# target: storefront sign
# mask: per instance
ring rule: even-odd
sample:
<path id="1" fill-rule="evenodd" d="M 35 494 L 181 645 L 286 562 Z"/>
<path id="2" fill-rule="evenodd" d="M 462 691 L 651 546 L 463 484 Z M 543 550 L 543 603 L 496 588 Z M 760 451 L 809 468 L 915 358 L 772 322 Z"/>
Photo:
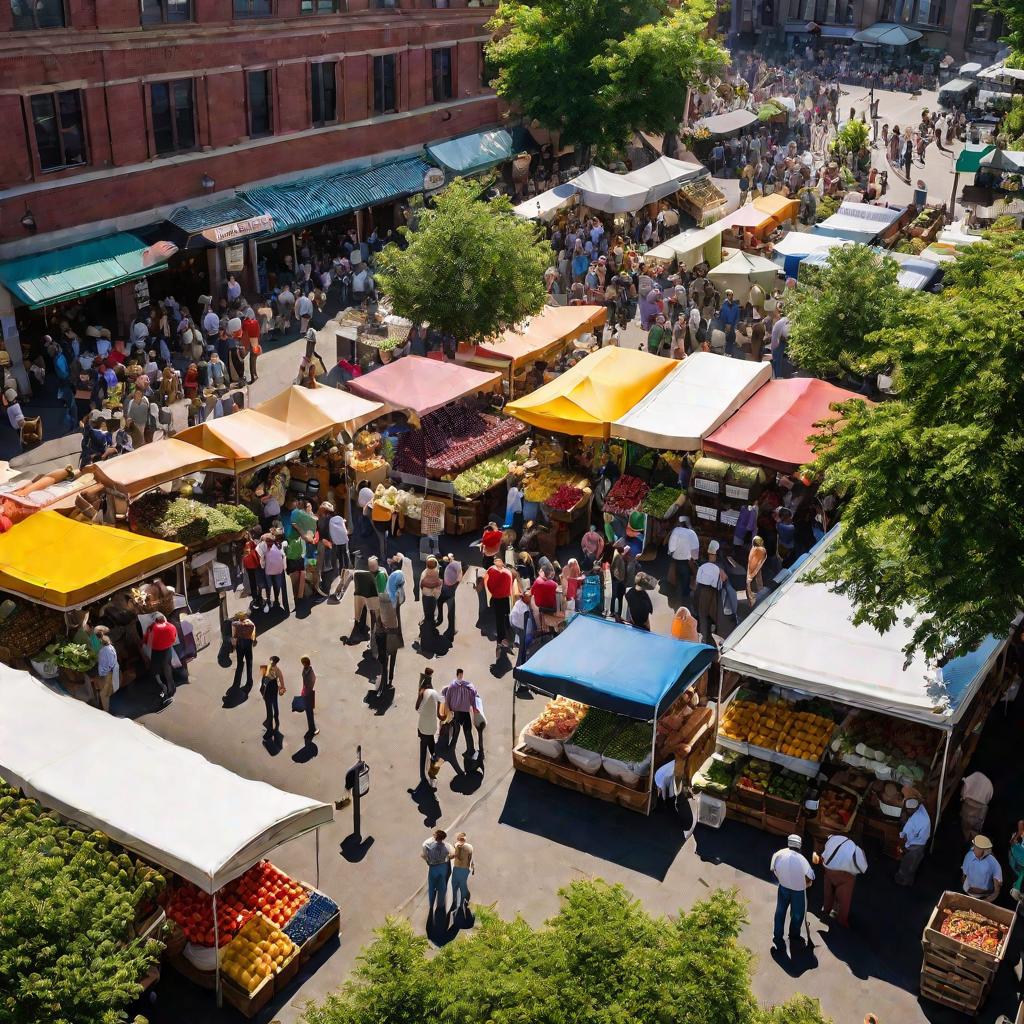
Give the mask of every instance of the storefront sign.
<path id="1" fill-rule="evenodd" d="M 245 264 L 245 244 L 240 243 L 225 247 L 225 262 L 227 271 L 231 273 L 241 272 L 244 268 Z"/>
<path id="2" fill-rule="evenodd" d="M 136 305 L 139 310 L 146 308 L 150 305 L 150 294 L 149 290 L 148 279 L 144 278 L 140 278 L 134 282 L 134 294 Z"/>
<path id="3" fill-rule="evenodd" d="M 438 168 L 430 168 L 424 175 L 423 184 L 423 188 L 425 192 L 432 191 L 444 187 L 446 179 L 444 171 Z"/>
<path id="4" fill-rule="evenodd" d="M 219 244 L 265 231 L 272 230 L 274 226 L 273 218 L 269 215 L 260 215 L 255 217 L 206 229 L 201 233 L 203 238 L 215 244 Z"/>

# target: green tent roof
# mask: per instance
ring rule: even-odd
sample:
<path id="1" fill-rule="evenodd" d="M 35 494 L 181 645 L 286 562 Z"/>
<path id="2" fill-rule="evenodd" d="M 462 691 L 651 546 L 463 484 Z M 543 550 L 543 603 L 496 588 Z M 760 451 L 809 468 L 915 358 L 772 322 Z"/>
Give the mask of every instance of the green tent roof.
<path id="1" fill-rule="evenodd" d="M 440 166 L 453 173 L 462 175 L 475 173 L 489 168 L 510 159 L 512 154 L 512 139 L 507 131 L 499 129 L 466 136 L 435 145 L 427 146 L 426 153 Z"/>
<path id="2" fill-rule="evenodd" d="M 33 308 L 87 295 L 152 273 L 166 266 L 166 258 L 152 256 L 145 242 L 131 233 L 119 233 L 39 254 L 22 257 L 0 263 L 0 280 L 19 301 Z"/>
<path id="3" fill-rule="evenodd" d="M 955 168 L 956 173 L 976 173 L 979 169 L 981 160 L 989 154 L 995 147 L 991 145 L 987 145 L 976 148 L 969 143 L 958 156 Z"/>
<path id="4" fill-rule="evenodd" d="M 242 199 L 260 213 L 273 216 L 277 232 L 286 232 L 308 223 L 325 220 L 352 211 L 423 191 L 423 177 L 430 167 L 418 157 L 386 163 L 360 172 L 309 177 L 285 184 L 253 187 L 240 193 Z"/>

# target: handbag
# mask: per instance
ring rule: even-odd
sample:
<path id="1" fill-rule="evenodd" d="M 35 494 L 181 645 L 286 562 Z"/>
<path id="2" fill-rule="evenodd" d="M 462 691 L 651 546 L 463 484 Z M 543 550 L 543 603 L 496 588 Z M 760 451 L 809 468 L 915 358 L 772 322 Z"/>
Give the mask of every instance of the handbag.
<path id="1" fill-rule="evenodd" d="M 306 708 L 305 700 L 304 696 L 300 694 L 293 697 L 291 707 L 293 712 L 297 713 L 301 713 L 305 712 Z"/>

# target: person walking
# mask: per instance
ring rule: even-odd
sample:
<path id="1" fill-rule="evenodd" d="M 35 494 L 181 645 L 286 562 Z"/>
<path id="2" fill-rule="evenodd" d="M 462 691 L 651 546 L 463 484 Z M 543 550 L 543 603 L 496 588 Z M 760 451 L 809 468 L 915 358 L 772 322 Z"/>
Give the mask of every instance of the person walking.
<path id="1" fill-rule="evenodd" d="M 294 524 L 291 524 L 284 546 L 287 573 L 291 581 L 293 601 L 296 608 L 305 597 L 306 565 L 306 542 Z"/>
<path id="2" fill-rule="evenodd" d="M 302 656 L 300 662 L 302 667 L 301 672 L 302 687 L 301 691 L 307 723 L 307 730 L 305 737 L 308 742 L 321 731 L 315 725 L 315 687 L 317 678 L 308 656 Z"/>
<path id="3" fill-rule="evenodd" d="M 634 586 L 626 591 L 625 599 L 630 623 L 633 627 L 650 632 L 650 617 L 653 613 L 653 605 L 648 592 L 654 589 L 656 585 L 655 580 L 646 573 L 638 572 L 635 577 Z"/>
<path id="4" fill-rule="evenodd" d="M 474 754 L 474 758 L 478 761 L 482 762 L 484 755 L 483 735 L 487 725 L 487 721 L 483 709 L 483 699 L 481 695 L 477 693 L 471 713 L 471 718 L 473 726 L 476 732 L 477 742 L 476 748 Z"/>
<path id="5" fill-rule="evenodd" d="M 632 550 L 621 540 L 616 543 L 611 565 L 612 587 L 610 612 L 617 622 L 622 622 L 623 602 L 627 590 L 633 586 L 636 576 L 636 565 Z"/>
<path id="6" fill-rule="evenodd" d="M 983 829 L 988 810 L 988 806 L 994 793 L 994 788 L 988 777 L 979 771 L 976 771 L 964 778 L 962 784 L 960 817 L 961 825 L 965 839 L 971 841 Z"/>
<path id="7" fill-rule="evenodd" d="M 451 878 L 452 900 L 451 914 L 455 915 L 461 910 L 464 914 L 469 915 L 469 895 L 468 880 L 471 874 L 475 874 L 474 847 L 469 843 L 465 832 L 459 832 L 456 836 L 454 847 L 451 857 L 452 874 Z"/>
<path id="8" fill-rule="evenodd" d="M 290 614 L 286 580 L 287 561 L 285 553 L 281 545 L 281 538 L 275 534 L 267 544 L 264 560 L 264 567 L 268 583 L 268 590 L 271 597 L 273 607 L 283 607 L 285 615 Z"/>
<path id="9" fill-rule="evenodd" d="M 415 708 L 418 714 L 417 727 L 420 749 L 420 782 L 429 785 L 431 789 L 436 789 L 436 782 L 428 776 L 427 770 L 428 760 L 433 760 L 437 752 L 436 738 L 440 720 L 442 699 L 440 694 L 433 687 L 433 669 L 427 666 L 421 674 Z"/>
<path id="10" fill-rule="evenodd" d="M 373 635 L 376 655 L 381 671 L 376 691 L 378 695 L 394 688 L 394 676 L 398 650 L 404 645 L 398 608 L 387 589 L 378 599 L 378 613 L 373 623 Z"/>
<path id="11" fill-rule="evenodd" d="M 496 651 L 497 655 L 509 647 L 508 632 L 513 576 L 501 557 L 496 557 L 484 575 L 484 585 L 489 596 L 495 624 Z"/>
<path id="12" fill-rule="evenodd" d="M 176 627 L 168 621 L 164 613 L 158 612 L 145 634 L 144 642 L 151 650 L 150 666 L 159 686 L 162 703 L 166 706 L 173 698 L 175 690 L 171 660 L 173 647 L 177 643 L 178 635 Z"/>
<path id="13" fill-rule="evenodd" d="M 927 844 L 931 834 L 931 822 L 927 811 L 917 795 L 907 798 L 903 806 L 912 813 L 899 833 L 903 848 L 903 852 L 895 878 L 896 883 L 905 886 L 912 886 L 918 870 L 927 850 Z"/>
<path id="14" fill-rule="evenodd" d="M 806 891 L 816 877 L 813 869 L 801 852 L 802 840 L 799 835 L 792 834 L 787 837 L 787 847 L 773 853 L 770 870 L 778 882 L 776 909 L 774 919 L 773 942 L 780 949 L 784 948 L 784 929 L 787 912 L 790 918 L 789 936 L 791 944 L 801 941 L 801 933 L 806 911 Z"/>
<path id="15" fill-rule="evenodd" d="M 93 632 L 100 641 L 100 648 L 97 654 L 96 674 L 93 679 L 93 686 L 101 708 L 109 714 L 111 697 L 118 687 L 120 678 L 119 665 L 117 653 L 110 639 L 109 630 L 106 626 L 98 625 Z"/>
<path id="16" fill-rule="evenodd" d="M 438 828 L 434 830 L 431 837 L 422 844 L 421 857 L 428 866 L 428 918 L 437 911 L 442 917 L 445 913 L 446 895 L 449 873 L 449 864 L 453 852 L 451 846 L 445 842 L 447 835 L 446 830 Z"/>
<path id="17" fill-rule="evenodd" d="M 451 554 L 447 554 L 444 558 L 445 567 L 442 579 L 442 587 L 437 606 L 437 628 L 440 629 L 443 621 L 445 608 L 448 608 L 448 626 L 446 633 L 453 637 L 456 631 L 455 625 L 456 611 L 456 596 L 457 588 L 463 577 L 463 569 L 461 563 Z"/>
<path id="18" fill-rule="evenodd" d="M 526 590 L 519 595 L 509 614 L 509 623 L 517 644 L 516 668 L 525 661 L 528 647 L 528 627 L 532 620 L 531 595 L 531 590 Z"/>
<path id="19" fill-rule="evenodd" d="M 757 595 L 764 586 L 762 570 L 767 557 L 767 552 L 763 540 L 759 535 L 752 538 L 752 545 L 748 554 L 746 577 L 746 591 L 749 609 L 753 609 Z"/>
<path id="20" fill-rule="evenodd" d="M 972 847 L 966 855 L 962 865 L 962 889 L 967 895 L 988 902 L 996 902 L 1003 882 L 1001 867 L 998 861 L 992 854 L 992 842 L 988 837 L 978 834 L 973 837 Z"/>
<path id="21" fill-rule="evenodd" d="M 260 690 L 266 709 L 266 717 L 264 723 L 268 735 L 280 735 L 280 722 L 279 697 L 284 696 L 286 692 L 283 674 L 279 666 L 280 658 L 276 655 L 272 655 L 266 670 L 262 677 Z"/>
<path id="22" fill-rule="evenodd" d="M 464 670 L 459 668 L 453 681 L 441 691 L 445 707 L 454 714 L 452 748 L 453 753 L 459 730 L 463 732 L 466 742 L 465 754 L 471 758 L 475 752 L 471 713 L 475 707 L 477 690 L 464 676 Z"/>
<path id="23" fill-rule="evenodd" d="M 423 614 L 423 624 L 432 632 L 436 630 L 437 622 L 437 607 L 443 584 L 436 557 L 431 556 L 426 559 L 426 565 L 419 579 L 419 591 Z"/>
<path id="24" fill-rule="evenodd" d="M 717 628 L 720 615 L 720 604 L 722 588 L 727 578 L 717 559 L 720 546 L 718 540 L 711 540 L 707 548 L 707 560 L 698 568 L 696 576 L 696 608 L 702 642 L 712 644 L 713 628 Z"/>
<path id="25" fill-rule="evenodd" d="M 491 521 L 483 531 L 480 546 L 482 567 L 485 571 L 493 565 L 496 557 L 501 551 L 504 532 L 498 527 L 496 522 Z"/>
<path id="26" fill-rule="evenodd" d="M 827 838 L 821 855 L 813 854 L 814 865 L 822 865 L 824 875 L 823 912 L 826 918 L 834 915 L 838 926 L 849 927 L 849 915 L 857 876 L 866 873 L 868 862 L 863 851 L 850 837 L 836 834 Z"/>
<path id="27" fill-rule="evenodd" d="M 233 685 L 236 690 L 239 686 L 244 665 L 246 672 L 246 690 L 251 689 L 253 682 L 253 649 L 256 643 L 256 627 L 247 612 L 243 610 L 236 613 L 231 629 L 231 644 L 236 656 L 236 664 Z"/>
<path id="28" fill-rule="evenodd" d="M 668 554 L 672 560 L 671 567 L 681 603 L 687 603 L 690 599 L 692 574 L 697 568 L 696 564 L 699 553 L 699 539 L 696 533 L 690 526 L 690 519 L 686 516 L 680 516 L 668 539 Z"/>

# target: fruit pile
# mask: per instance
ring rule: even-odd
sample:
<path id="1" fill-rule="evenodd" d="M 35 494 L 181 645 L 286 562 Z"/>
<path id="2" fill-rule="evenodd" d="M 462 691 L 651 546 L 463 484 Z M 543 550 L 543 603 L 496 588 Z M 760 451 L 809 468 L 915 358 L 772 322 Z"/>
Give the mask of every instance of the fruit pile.
<path id="1" fill-rule="evenodd" d="M 656 518 L 665 518 L 669 511 L 681 496 L 681 491 L 678 487 L 664 484 L 659 484 L 648 492 L 641 505 L 641 511 Z"/>
<path id="2" fill-rule="evenodd" d="M 893 719 L 874 713 L 861 711 L 857 713 L 839 736 L 840 751 L 849 752 L 857 750 L 858 745 L 867 749 L 876 760 L 883 760 L 891 764 L 930 765 L 935 749 L 936 741 L 930 729 L 925 726 Z"/>
<path id="3" fill-rule="evenodd" d="M 626 515 L 638 508 L 649 492 L 649 486 L 638 478 L 624 474 L 613 486 L 604 500 L 604 511 L 618 515 Z"/>
<path id="4" fill-rule="evenodd" d="M 1003 927 L 975 911 L 967 910 L 946 910 L 946 916 L 941 925 L 940 930 L 942 934 L 966 944 L 993 954 L 998 953 L 1005 931 Z"/>
<path id="5" fill-rule="evenodd" d="M 562 485 L 548 498 L 545 504 L 552 509 L 562 511 L 568 511 L 576 507 L 584 496 L 585 492 L 581 488 L 570 485 Z"/>
<path id="6" fill-rule="evenodd" d="M 591 707 L 572 738 L 573 745 L 596 753 L 602 753 L 605 747 L 618 727 L 620 721 L 619 716 L 605 710 Z"/>
<path id="7" fill-rule="evenodd" d="M 740 787 L 756 793 L 764 793 L 769 785 L 773 770 L 773 765 L 760 759 L 752 758 L 744 767 L 736 782 Z"/>
<path id="8" fill-rule="evenodd" d="M 19 605 L 13 615 L 0 624 L 0 645 L 6 649 L 12 659 L 27 657 L 39 651 L 63 629 L 64 623 L 63 616 L 59 612 L 39 606 Z"/>
<path id="9" fill-rule="evenodd" d="M 574 485 L 579 479 L 578 475 L 558 468 L 549 466 L 527 477 L 524 488 L 524 497 L 530 502 L 545 503 L 562 485 Z"/>
<path id="10" fill-rule="evenodd" d="M 221 947 L 226 945 L 258 910 L 272 923 L 279 926 L 286 924 L 308 897 L 307 891 L 267 861 L 262 861 L 218 892 L 217 925 Z M 168 918 L 178 923 L 191 943 L 201 946 L 213 946 L 215 941 L 212 897 L 189 882 L 183 882 L 176 889 L 165 907 Z"/>
<path id="11" fill-rule="evenodd" d="M 717 797 L 725 797 L 731 792 L 735 779 L 736 764 L 713 757 L 707 761 L 693 779 L 693 788 Z"/>
<path id="12" fill-rule="evenodd" d="M 328 921 L 338 913 L 338 905 L 325 895 L 315 891 L 310 893 L 309 900 L 297 912 L 284 928 L 285 934 L 295 943 L 301 946 L 320 930 Z"/>
<path id="13" fill-rule="evenodd" d="M 799 711 L 789 702 L 777 697 L 771 697 L 762 704 L 740 698 L 732 702 L 723 720 L 720 730 L 725 737 L 809 761 L 820 761 L 834 729 L 834 721 L 810 711 Z"/>
<path id="14" fill-rule="evenodd" d="M 784 768 L 772 776 L 767 787 L 768 793 L 781 799 L 792 802 L 802 803 L 808 787 L 808 778 Z"/>
<path id="15" fill-rule="evenodd" d="M 258 521 L 254 514 L 244 506 L 225 504 L 210 506 L 186 497 L 173 498 L 162 492 L 152 492 L 132 504 L 129 513 L 129 523 L 133 531 L 157 536 L 187 545 L 201 542 L 209 537 L 238 533 L 255 525 Z"/>
<path id="16" fill-rule="evenodd" d="M 497 483 L 505 479 L 516 460 L 516 449 L 511 449 L 483 460 L 474 466 L 458 474 L 452 481 L 453 488 L 456 494 L 464 498 L 471 498 L 484 492 Z"/>
<path id="17" fill-rule="evenodd" d="M 818 822 L 827 828 L 831 828 L 839 831 L 846 831 L 855 815 L 858 801 L 855 795 L 830 787 L 825 789 L 820 801 L 818 811 Z"/>
<path id="18" fill-rule="evenodd" d="M 265 918 L 258 914 L 248 920 L 235 937 L 226 945 L 221 960 L 221 969 L 224 974 L 246 991 L 251 993 L 270 975 L 279 971 L 296 951 L 296 946 L 291 938 Z"/>
<path id="19" fill-rule="evenodd" d="M 530 724 L 529 731 L 534 735 L 542 738 L 565 741 L 572 736 L 589 710 L 587 705 L 562 697 L 557 697 L 549 702 L 540 716 Z"/>

